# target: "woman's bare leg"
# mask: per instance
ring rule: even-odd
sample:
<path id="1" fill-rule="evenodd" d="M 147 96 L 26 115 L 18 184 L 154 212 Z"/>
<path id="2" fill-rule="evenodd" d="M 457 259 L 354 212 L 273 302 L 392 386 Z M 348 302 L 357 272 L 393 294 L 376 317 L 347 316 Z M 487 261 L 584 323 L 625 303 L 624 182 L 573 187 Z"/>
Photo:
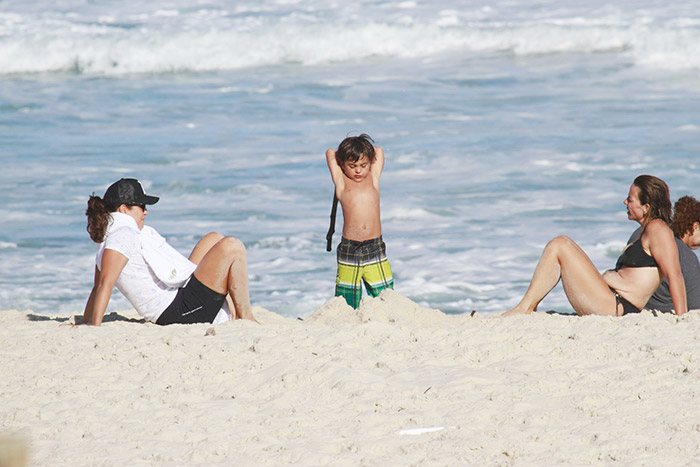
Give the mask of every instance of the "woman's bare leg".
<path id="1" fill-rule="evenodd" d="M 204 255 L 217 243 L 225 236 L 217 232 L 210 232 L 200 239 L 200 241 L 196 244 L 189 257 L 189 260 L 196 264 L 199 264 Z M 236 310 L 230 295 L 227 292 L 226 296 L 226 300 L 233 319 L 239 319 L 242 317 L 236 313 Z"/>
<path id="2" fill-rule="evenodd" d="M 256 321 L 251 311 L 249 292 L 246 250 L 242 242 L 234 237 L 222 237 L 212 246 L 208 250 L 200 260 L 194 274 L 197 279 L 203 284 L 216 292 L 230 295 L 233 304 L 232 314 L 237 317 Z"/>
<path id="3" fill-rule="evenodd" d="M 561 236 L 555 238 L 547 244 L 533 275 L 530 285 L 524 297 L 516 307 L 503 314 L 508 315 L 529 313 L 535 310 L 540 302 L 554 287 L 561 279 L 566 295 L 575 311 L 580 315 L 592 314 L 607 315 L 617 315 L 617 306 L 615 297 L 605 281 L 583 250 L 568 237 Z"/>
<path id="4" fill-rule="evenodd" d="M 208 251 L 225 236 L 217 232 L 210 232 L 202 237 L 195 246 L 192 251 L 189 257 L 189 260 L 196 264 L 199 264 L 201 260 Z"/>

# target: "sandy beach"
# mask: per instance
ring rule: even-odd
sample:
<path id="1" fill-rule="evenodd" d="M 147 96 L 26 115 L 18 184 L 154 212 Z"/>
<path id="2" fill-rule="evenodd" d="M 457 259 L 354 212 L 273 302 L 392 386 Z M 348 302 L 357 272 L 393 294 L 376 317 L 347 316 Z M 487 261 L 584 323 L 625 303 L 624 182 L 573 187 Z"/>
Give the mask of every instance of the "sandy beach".
<path id="1" fill-rule="evenodd" d="M 644 313 L 620 318 L 571 316 L 545 313 L 505 319 L 493 316 L 451 315 L 421 307 L 392 290 L 376 298 L 365 298 L 359 310 L 353 310 L 340 299 L 331 299 L 305 320 L 285 318 L 258 307 L 253 310 L 262 325 L 239 321 L 216 325 L 158 326 L 142 322 L 133 310 L 109 314 L 102 327 L 62 327 L 72 316 L 46 316 L 27 311 L 1 310 L 0 437 L 20 437 L 27 442 L 30 465 L 75 466 L 157 465 L 552 465 L 695 465 L 700 458 L 700 314 L 694 311 L 682 317 Z"/>

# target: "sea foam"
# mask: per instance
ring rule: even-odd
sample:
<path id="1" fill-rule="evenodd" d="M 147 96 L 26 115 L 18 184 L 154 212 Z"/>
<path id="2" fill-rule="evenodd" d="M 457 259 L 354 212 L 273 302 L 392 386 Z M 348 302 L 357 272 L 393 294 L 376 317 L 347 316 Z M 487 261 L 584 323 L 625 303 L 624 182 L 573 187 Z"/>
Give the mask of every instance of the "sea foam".
<path id="1" fill-rule="evenodd" d="M 700 67 L 700 24 L 692 18 L 681 17 L 667 18 L 622 13 L 603 15 L 573 16 L 533 18 L 503 18 L 497 15 L 471 15 L 443 9 L 426 15 L 408 5 L 400 16 L 386 14 L 366 20 L 345 21 L 341 28 L 329 11 L 321 8 L 301 14 L 284 10 L 232 12 L 228 11 L 160 9 L 140 16 L 91 15 L 54 12 L 45 14 L 30 11 L 8 12 L 0 15 L 0 73 L 68 72 L 95 75 L 120 75 L 134 73 L 202 72 L 288 64 L 314 65 L 368 59 L 374 57 L 403 59 L 428 57 L 446 53 L 474 54 L 500 52 L 520 56 L 568 53 L 620 53 L 637 65 L 669 69 L 695 69 Z"/>

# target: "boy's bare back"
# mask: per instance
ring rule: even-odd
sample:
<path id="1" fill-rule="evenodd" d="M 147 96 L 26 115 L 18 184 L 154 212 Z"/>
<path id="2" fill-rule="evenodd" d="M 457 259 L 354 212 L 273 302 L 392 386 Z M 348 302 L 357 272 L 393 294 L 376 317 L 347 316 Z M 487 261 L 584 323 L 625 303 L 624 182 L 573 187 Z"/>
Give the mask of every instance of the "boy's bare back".
<path id="1" fill-rule="evenodd" d="M 330 148 L 325 152 L 328 165 L 335 187 L 336 195 L 341 204 L 344 218 L 343 237 L 356 241 L 363 241 L 377 238 L 382 235 L 380 209 L 379 181 L 384 164 L 384 154 L 381 147 L 374 146 L 375 159 L 373 163 L 365 156 L 360 157 L 357 161 L 346 161 L 341 168 L 336 159 L 336 150 Z"/>

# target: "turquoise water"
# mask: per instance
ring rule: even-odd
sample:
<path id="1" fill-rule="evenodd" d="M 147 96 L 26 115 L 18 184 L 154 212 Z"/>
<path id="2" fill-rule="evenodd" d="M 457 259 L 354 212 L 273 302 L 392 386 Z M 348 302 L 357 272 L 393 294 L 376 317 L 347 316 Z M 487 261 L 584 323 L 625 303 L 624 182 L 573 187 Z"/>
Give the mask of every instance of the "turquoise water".
<path id="1" fill-rule="evenodd" d="M 673 10 L 653 2 L 630 2 L 614 8 L 595 4 L 540 3 L 536 9 L 524 2 L 493 3 L 487 10 L 464 2 L 361 2 L 371 22 L 329 1 L 286 3 L 209 2 L 194 8 L 181 1 L 144 6 L 131 1 L 98 5 L 67 2 L 27 6 L 20 2 L 5 2 L 0 18 L 0 231 L 0 309 L 31 309 L 40 313 L 80 313 L 90 290 L 95 249 L 85 230 L 85 202 L 92 191 L 101 195 L 109 184 L 124 175 L 141 179 L 149 192 L 162 197 L 146 220 L 186 254 L 201 234 L 214 230 L 239 237 L 248 246 L 252 302 L 287 316 L 307 316 L 334 293 L 335 255 L 324 251 L 332 191 L 323 153 L 349 134 L 370 133 L 388 154 L 382 181 L 382 225 L 398 291 L 420 303 L 449 312 L 496 312 L 512 306 L 523 294 L 544 244 L 556 234 L 568 234 L 583 246 L 599 269 L 611 268 L 634 225 L 627 220 L 622 202 L 635 175 L 651 172 L 669 182 L 673 199 L 686 194 L 699 196 L 697 172 L 700 135 L 699 21 L 692 16 L 700 5 L 695 1 Z M 543 303 L 543 307 L 571 311 L 560 287 Z M 130 307 L 116 290 L 109 309 Z"/>

